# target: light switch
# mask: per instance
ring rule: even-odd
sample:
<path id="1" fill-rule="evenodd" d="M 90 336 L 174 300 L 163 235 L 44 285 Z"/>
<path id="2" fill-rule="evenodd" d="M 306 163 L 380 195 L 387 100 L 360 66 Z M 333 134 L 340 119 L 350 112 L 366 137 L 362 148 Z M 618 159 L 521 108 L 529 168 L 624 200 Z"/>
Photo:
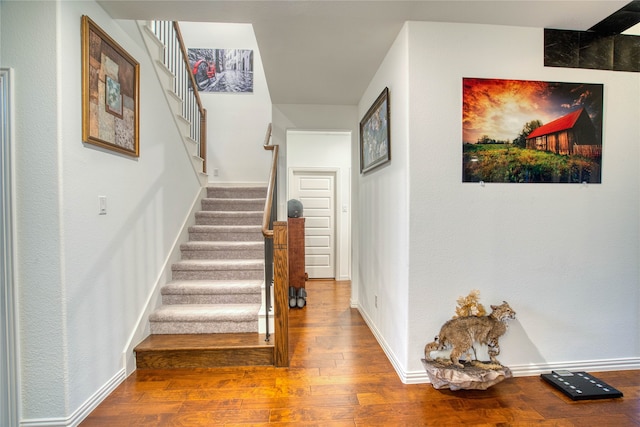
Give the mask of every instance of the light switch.
<path id="1" fill-rule="evenodd" d="M 107 213 L 107 200 L 106 196 L 98 196 L 99 202 L 99 215 L 106 215 Z"/>

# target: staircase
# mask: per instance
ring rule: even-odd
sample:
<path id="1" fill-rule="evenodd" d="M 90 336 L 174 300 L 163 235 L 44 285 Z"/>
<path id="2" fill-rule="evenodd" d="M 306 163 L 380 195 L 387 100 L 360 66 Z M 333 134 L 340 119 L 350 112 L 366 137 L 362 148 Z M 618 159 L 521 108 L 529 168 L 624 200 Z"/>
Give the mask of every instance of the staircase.
<path id="1" fill-rule="evenodd" d="M 189 230 L 189 242 L 181 246 L 182 260 L 172 267 L 172 281 L 162 288 L 162 306 L 149 315 L 150 335 L 134 348 L 137 369 L 258 365 L 288 366 L 287 254 L 286 223 L 273 222 L 273 228 L 265 232 L 274 253 L 273 298 L 274 303 L 270 342 L 266 342 L 263 334 L 266 323 L 263 319 L 267 312 L 264 300 L 264 241 L 261 222 L 268 190 L 264 187 L 252 188 L 207 188 L 207 196 L 202 202 L 202 211 L 196 214 L 196 225 Z M 206 163 L 206 114 L 197 92 L 189 89 L 191 74 L 178 23 L 169 21 L 139 21 L 138 25 L 159 80 L 196 174 L 203 186 L 207 184 Z M 278 147 L 270 144 L 271 128 L 269 124 L 265 149 L 273 152 L 268 188 L 273 191 L 277 169 Z"/>
<path id="2" fill-rule="evenodd" d="M 259 334 L 259 313 L 263 304 L 264 264 L 264 242 L 261 225 L 266 193 L 265 187 L 208 187 L 207 197 L 202 200 L 202 210 L 196 213 L 196 225 L 189 228 L 189 241 L 181 245 L 182 260 L 172 266 L 172 281 L 161 288 L 162 305 L 149 315 L 151 335 L 135 348 L 137 369 L 258 365 L 270 365 L 274 364 L 273 345 L 265 342 L 264 335 Z"/>

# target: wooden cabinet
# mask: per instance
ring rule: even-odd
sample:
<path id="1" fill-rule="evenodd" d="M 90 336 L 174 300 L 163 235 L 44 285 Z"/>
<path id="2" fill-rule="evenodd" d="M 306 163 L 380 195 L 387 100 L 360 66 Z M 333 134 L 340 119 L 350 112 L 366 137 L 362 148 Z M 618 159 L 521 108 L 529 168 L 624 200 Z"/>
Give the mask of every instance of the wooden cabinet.
<path id="1" fill-rule="evenodd" d="M 306 276 L 305 267 L 305 233 L 304 229 L 305 223 L 305 218 L 288 218 L 288 239 L 289 273 L 289 286 L 297 289 L 305 287 Z"/>

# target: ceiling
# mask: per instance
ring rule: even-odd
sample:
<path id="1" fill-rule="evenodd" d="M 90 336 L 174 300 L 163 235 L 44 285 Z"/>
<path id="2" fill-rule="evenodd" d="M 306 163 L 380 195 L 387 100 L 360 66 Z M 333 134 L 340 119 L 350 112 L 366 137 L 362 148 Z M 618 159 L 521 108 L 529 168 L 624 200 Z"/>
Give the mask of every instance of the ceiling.
<path id="1" fill-rule="evenodd" d="M 586 30 L 627 4 L 629 0 L 554 0 L 441 1 L 359 0 L 258 0 L 209 1 L 167 0 L 97 0 L 114 19 L 154 19 L 203 22 L 253 23 L 272 102 L 278 104 L 356 105 L 406 20 L 467 23 L 575 30 Z"/>

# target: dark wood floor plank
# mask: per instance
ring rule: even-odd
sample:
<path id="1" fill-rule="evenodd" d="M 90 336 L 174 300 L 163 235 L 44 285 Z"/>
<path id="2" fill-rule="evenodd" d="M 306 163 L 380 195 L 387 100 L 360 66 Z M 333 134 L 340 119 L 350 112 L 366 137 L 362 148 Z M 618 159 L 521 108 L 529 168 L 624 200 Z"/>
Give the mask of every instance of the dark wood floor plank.
<path id="1" fill-rule="evenodd" d="M 462 426 L 523 427 L 528 426 L 581 427 L 603 426 L 640 427 L 640 371 L 599 372 L 595 376 L 625 393 L 622 399 L 575 402 L 553 388 L 536 376 L 509 379 L 485 391 L 464 391 L 436 390 L 429 384 L 403 384 L 357 310 L 350 307 L 350 283 L 329 281 L 308 281 L 307 286 L 308 296 L 306 308 L 290 310 L 290 367 L 254 366 L 201 369 L 148 369 L 135 371 L 80 425 L 87 427 L 100 426 L 275 426 L 359 427 L 364 426 L 421 426 L 456 427 Z M 200 340 L 187 338 L 184 345 L 204 345 Z"/>

